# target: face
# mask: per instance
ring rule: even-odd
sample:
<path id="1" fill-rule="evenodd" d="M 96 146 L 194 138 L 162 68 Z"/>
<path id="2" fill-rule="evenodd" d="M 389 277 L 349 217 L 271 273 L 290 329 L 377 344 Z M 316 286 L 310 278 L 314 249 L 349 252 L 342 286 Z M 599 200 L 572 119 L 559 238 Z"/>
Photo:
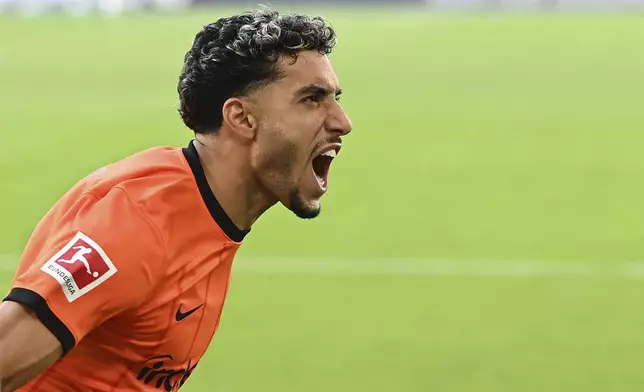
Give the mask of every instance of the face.
<path id="1" fill-rule="evenodd" d="M 259 181 L 271 195 L 301 218 L 314 218 L 320 213 L 320 198 L 328 191 L 330 166 L 341 149 L 341 138 L 351 131 L 351 122 L 339 103 L 340 89 L 338 79 L 327 56 L 314 51 L 299 52 L 296 62 L 292 57 L 285 57 L 279 62 L 284 77 L 259 91 L 254 100 L 256 104 L 254 109 L 258 123 L 257 134 L 252 146 L 251 165 Z"/>

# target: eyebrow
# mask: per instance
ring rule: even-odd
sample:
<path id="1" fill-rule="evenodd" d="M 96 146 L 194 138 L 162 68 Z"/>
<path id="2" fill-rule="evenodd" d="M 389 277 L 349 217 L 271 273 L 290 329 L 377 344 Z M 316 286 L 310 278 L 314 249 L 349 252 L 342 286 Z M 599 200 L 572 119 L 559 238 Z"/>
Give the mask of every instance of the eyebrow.
<path id="1" fill-rule="evenodd" d="M 320 96 L 327 96 L 332 94 L 332 91 L 327 88 L 317 84 L 309 84 L 304 86 L 296 91 L 295 94 L 297 96 L 311 95 Z M 336 97 L 342 94 L 342 89 L 338 89 L 335 93 Z"/>

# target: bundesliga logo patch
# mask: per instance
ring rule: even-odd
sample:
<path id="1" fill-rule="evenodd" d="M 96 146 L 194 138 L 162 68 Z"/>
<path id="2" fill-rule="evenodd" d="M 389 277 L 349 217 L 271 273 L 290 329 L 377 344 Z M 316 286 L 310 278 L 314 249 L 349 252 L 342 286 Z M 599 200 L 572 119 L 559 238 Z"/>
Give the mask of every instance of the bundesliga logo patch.
<path id="1" fill-rule="evenodd" d="M 101 247 L 83 233 L 79 232 L 70 242 L 42 266 L 41 270 L 53 277 L 61 284 L 65 295 L 69 302 L 72 302 L 93 289 L 102 283 L 118 271 Z"/>

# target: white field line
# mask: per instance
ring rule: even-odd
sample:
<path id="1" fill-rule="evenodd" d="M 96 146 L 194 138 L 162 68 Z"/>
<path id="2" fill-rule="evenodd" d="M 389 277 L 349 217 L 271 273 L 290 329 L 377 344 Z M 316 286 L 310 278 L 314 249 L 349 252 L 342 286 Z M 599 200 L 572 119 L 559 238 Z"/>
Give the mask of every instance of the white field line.
<path id="1" fill-rule="evenodd" d="M 296 274 L 360 276 L 376 275 L 389 276 L 444 276 L 467 277 L 550 277 L 635 279 L 644 279 L 644 262 L 601 263 L 597 262 L 569 262 L 510 260 L 475 260 L 465 261 L 428 259 L 418 258 L 414 259 L 340 258 L 315 259 L 309 258 L 256 258 L 235 260 L 235 271 L 246 273 L 269 274 Z"/>
<path id="2" fill-rule="evenodd" d="M 350 276 L 441 276 L 466 277 L 496 277 L 519 278 L 544 277 L 611 279 L 644 279 L 644 262 L 617 262 L 619 263 L 534 261 L 518 260 L 474 260 L 468 261 L 425 259 L 421 258 L 414 259 L 343 258 L 278 258 L 240 258 L 236 260 L 233 269 L 235 273 L 254 274 L 280 274 Z M 0 254 L 0 271 L 13 272 L 18 258 L 14 255 Z"/>
<path id="3" fill-rule="evenodd" d="M 288 274 L 311 275 L 352 276 L 429 276 L 478 277 L 507 277 L 511 278 L 550 277 L 609 279 L 644 279 L 644 262 L 620 262 L 614 263 L 555 261 L 489 260 L 477 260 L 465 261 L 428 259 L 418 258 L 412 259 L 344 258 L 246 258 L 240 257 L 235 262 L 233 269 L 235 273 L 262 274 Z M 0 271 L 13 272 L 18 258 L 14 255 L 0 254 Z"/>
<path id="4" fill-rule="evenodd" d="M 17 256 L 9 254 L 4 254 L 0 253 L 0 271 L 4 271 L 13 270 L 19 258 Z"/>

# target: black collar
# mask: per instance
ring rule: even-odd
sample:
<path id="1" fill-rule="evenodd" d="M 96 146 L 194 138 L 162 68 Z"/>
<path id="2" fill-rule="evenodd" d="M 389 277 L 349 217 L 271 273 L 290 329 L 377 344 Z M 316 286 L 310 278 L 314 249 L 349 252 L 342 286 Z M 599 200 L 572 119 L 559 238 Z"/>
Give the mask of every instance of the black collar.
<path id="1" fill-rule="evenodd" d="M 182 149 L 184 155 L 191 168 L 201 195 L 212 217 L 218 225 L 230 239 L 236 242 L 241 242 L 251 229 L 245 230 L 239 229 L 233 222 L 224 210 L 217 200 L 207 181 L 204 170 L 201 164 L 199 156 L 192 140 L 189 145 Z"/>

